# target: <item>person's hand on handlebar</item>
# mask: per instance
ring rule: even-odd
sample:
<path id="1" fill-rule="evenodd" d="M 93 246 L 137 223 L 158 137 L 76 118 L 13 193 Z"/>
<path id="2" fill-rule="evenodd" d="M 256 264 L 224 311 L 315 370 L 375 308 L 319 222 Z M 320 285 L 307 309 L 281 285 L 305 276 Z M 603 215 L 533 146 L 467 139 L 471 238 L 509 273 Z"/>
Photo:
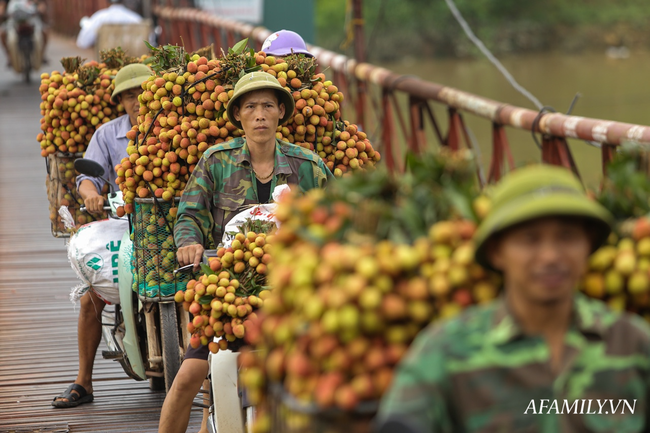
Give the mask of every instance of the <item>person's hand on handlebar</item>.
<path id="1" fill-rule="evenodd" d="M 89 213 L 94 214 L 98 214 L 102 212 L 104 207 L 104 197 L 100 195 L 96 187 L 93 182 L 88 179 L 83 179 L 79 186 L 78 192 L 84 201 L 84 205 Z"/>
<path id="2" fill-rule="evenodd" d="M 95 192 L 94 194 L 89 194 L 85 197 L 84 202 L 87 211 L 93 214 L 98 214 L 103 211 L 104 203 L 104 197 Z"/>
<path id="3" fill-rule="evenodd" d="M 203 246 L 199 244 L 195 244 L 178 248 L 177 253 L 177 259 L 180 266 L 185 266 L 190 264 L 194 264 L 194 270 L 198 271 L 200 263 L 201 263 L 204 250 Z"/>

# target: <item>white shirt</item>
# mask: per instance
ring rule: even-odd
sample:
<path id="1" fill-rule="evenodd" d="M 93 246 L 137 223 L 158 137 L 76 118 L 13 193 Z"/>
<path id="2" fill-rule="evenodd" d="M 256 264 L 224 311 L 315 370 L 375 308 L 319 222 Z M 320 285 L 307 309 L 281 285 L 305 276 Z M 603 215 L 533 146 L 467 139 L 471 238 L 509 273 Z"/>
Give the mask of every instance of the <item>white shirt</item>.
<path id="1" fill-rule="evenodd" d="M 114 4 L 107 8 L 98 11 L 91 16 L 83 25 L 78 35 L 76 43 L 79 48 L 86 49 L 91 47 L 95 44 L 98 32 L 101 26 L 105 24 L 121 24 L 140 23 L 143 17 L 120 4 Z"/>
<path id="2" fill-rule="evenodd" d="M 36 3 L 29 0 L 10 0 L 7 6 L 6 11 L 7 15 L 11 15 L 18 10 L 22 10 L 29 13 L 33 14 L 37 13 L 37 7 Z"/>

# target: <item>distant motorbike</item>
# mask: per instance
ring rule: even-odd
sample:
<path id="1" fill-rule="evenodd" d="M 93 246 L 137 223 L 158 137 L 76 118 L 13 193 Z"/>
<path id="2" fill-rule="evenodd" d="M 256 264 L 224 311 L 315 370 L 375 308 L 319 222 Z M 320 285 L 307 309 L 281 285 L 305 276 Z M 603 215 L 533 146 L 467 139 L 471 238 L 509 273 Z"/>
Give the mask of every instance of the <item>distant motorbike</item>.
<path id="1" fill-rule="evenodd" d="M 173 297 L 142 297 L 132 289 L 133 276 L 131 265 L 133 245 L 127 230 L 122 238 L 119 246 L 118 267 L 118 283 L 120 304 L 116 305 L 114 311 L 105 308 L 102 317 L 102 328 L 103 338 L 109 350 L 101 352 L 104 358 L 118 361 L 128 376 L 139 381 L 149 379 L 151 389 L 168 391 L 181 364 L 184 349 L 189 343 L 189 335 L 186 330 L 189 319 L 188 313 L 175 303 Z M 103 168 L 95 162 L 87 159 L 77 159 L 74 164 L 77 171 L 88 176 L 100 178 L 105 175 Z M 115 215 L 117 207 L 123 204 L 121 193 L 112 191 L 109 195 L 109 206 L 104 208 Z"/>
<path id="2" fill-rule="evenodd" d="M 23 76 L 23 80 L 28 84 L 31 80 L 31 71 L 40 69 L 42 60 L 43 43 L 42 24 L 35 4 L 29 1 L 23 0 L 11 0 L 8 5 L 6 12 L 8 19 L 6 30 L 7 34 L 7 46 L 12 65 L 15 71 Z"/>

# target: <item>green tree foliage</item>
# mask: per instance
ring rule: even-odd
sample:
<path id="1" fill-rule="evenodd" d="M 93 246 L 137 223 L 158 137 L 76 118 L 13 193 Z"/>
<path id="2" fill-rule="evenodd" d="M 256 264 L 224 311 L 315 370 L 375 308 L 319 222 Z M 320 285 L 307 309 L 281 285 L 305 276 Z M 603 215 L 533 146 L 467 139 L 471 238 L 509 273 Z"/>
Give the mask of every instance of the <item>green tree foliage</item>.
<path id="1" fill-rule="evenodd" d="M 607 175 L 603 180 L 602 188 L 597 198 L 599 202 L 612 212 L 616 219 L 637 218 L 650 213 L 650 184 L 647 171 L 647 149 L 625 149 L 619 151 L 607 169 Z"/>
<path id="2" fill-rule="evenodd" d="M 621 34 L 628 32 L 644 33 L 650 23 L 650 7 L 647 0 L 556 0 L 534 1 L 510 0 L 455 0 L 457 6 L 474 31 L 492 51 L 497 53 L 559 48 L 568 44 L 580 47 L 604 43 L 604 35 L 609 31 Z M 405 55 L 446 56 L 473 55 L 478 52 L 469 42 L 443 0 L 363 0 L 366 40 L 370 61 L 392 60 Z M 346 26 L 346 10 L 347 0 L 316 0 L 317 43 L 321 46 L 351 55 L 353 51 L 353 44 L 349 44 L 346 51 L 341 46 L 348 38 Z"/>

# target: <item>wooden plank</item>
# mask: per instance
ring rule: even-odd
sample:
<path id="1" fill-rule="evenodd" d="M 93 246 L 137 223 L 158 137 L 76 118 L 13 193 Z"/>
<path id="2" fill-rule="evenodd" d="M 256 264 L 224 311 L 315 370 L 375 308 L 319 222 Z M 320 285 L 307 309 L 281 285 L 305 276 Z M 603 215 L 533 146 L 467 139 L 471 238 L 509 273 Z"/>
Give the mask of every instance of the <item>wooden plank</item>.
<path id="1" fill-rule="evenodd" d="M 165 393 L 149 390 L 149 381 L 136 381 L 129 378 L 117 362 L 102 359 L 100 350 L 106 349 L 103 341 L 95 358 L 93 381 L 95 401 L 75 408 L 55 409 L 50 405 L 53 397 L 61 393 L 75 379 L 78 367 L 77 324 L 80 304 L 74 305 L 69 300 L 70 289 L 80 282 L 67 261 L 65 239 L 51 237 L 45 181 L 45 164 L 34 137 L 39 133 L 40 101 L 37 82 L 30 85 L 22 84 L 17 74 L 0 74 L 0 162 L 0 257 L 0 433 L 20 428 L 32 432 L 34 426 L 41 428 L 67 428 L 72 432 L 157 432 L 160 411 Z M 92 58 L 92 52 L 81 52 L 75 48 L 74 42 L 52 35 L 48 50 L 49 59 L 78 55 L 84 58 Z M 193 408 L 188 431 L 199 431 L 202 415 L 201 408 Z M 48 70 L 61 70 L 61 66 L 52 64 Z M 0 49 L 0 65 L 7 60 Z"/>
<path id="2" fill-rule="evenodd" d="M 147 333 L 149 337 L 147 341 L 148 348 L 149 366 L 152 370 L 157 370 L 160 365 L 161 353 L 160 342 L 158 336 L 158 326 L 155 319 L 155 312 L 158 307 L 151 304 L 145 304 L 144 310 Z"/>

